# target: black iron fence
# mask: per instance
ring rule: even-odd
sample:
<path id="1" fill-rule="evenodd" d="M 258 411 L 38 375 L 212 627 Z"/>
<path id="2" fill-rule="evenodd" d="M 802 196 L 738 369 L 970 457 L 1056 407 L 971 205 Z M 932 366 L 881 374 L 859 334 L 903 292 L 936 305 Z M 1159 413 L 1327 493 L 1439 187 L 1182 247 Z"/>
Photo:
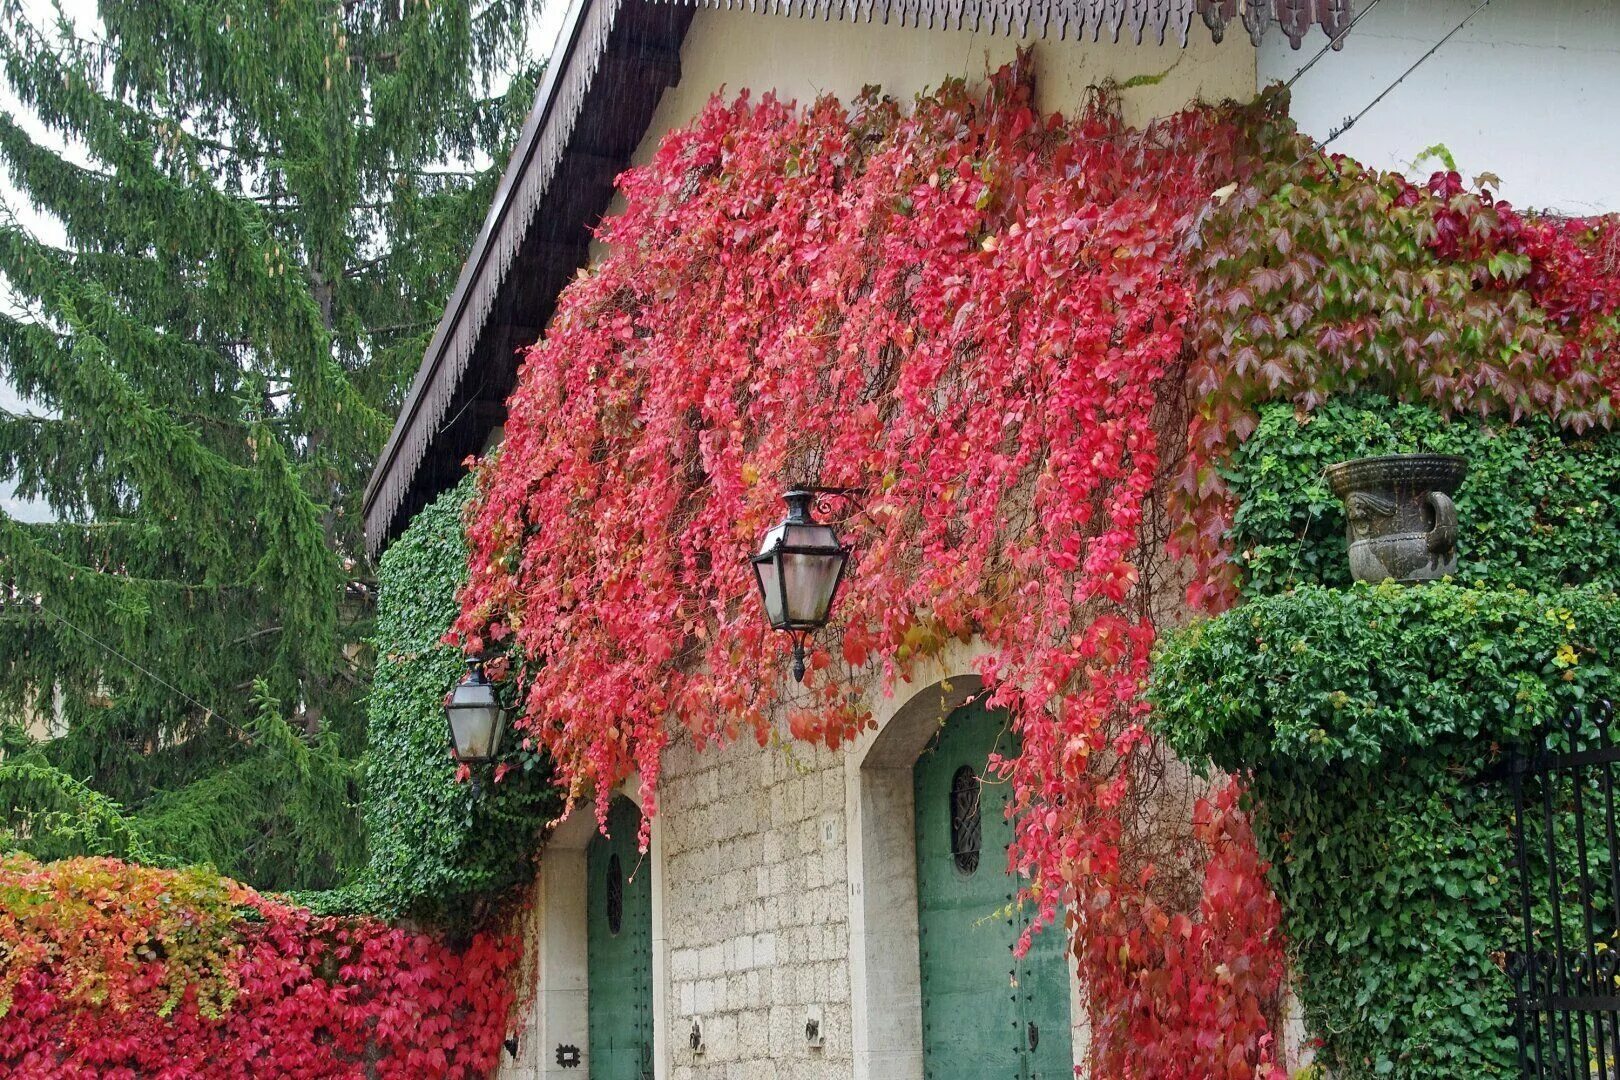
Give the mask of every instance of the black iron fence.
<path id="1" fill-rule="evenodd" d="M 1508 958 L 1508 973 L 1513 980 L 1520 1064 L 1524 1076 L 1544 1080 L 1620 1080 L 1620 849 L 1616 843 L 1616 771 L 1620 750 L 1613 740 L 1613 708 L 1607 701 L 1570 714 L 1534 747 L 1514 752 L 1510 768 L 1522 943 Z"/>

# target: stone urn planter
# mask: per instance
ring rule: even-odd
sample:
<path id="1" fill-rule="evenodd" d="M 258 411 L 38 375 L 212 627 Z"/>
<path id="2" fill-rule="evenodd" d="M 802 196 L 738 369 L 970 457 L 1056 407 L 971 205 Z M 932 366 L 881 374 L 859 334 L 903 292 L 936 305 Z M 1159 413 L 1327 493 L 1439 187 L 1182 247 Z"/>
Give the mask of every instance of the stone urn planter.
<path id="1" fill-rule="evenodd" d="M 1346 507 L 1350 566 L 1355 581 L 1377 582 L 1390 579 L 1406 583 L 1434 580 L 1457 572 L 1457 516 L 1452 497 L 1467 473 L 1467 462 L 1461 457 L 1432 454 L 1411 454 L 1363 458 L 1334 464 L 1325 469 L 1329 484 Z"/>

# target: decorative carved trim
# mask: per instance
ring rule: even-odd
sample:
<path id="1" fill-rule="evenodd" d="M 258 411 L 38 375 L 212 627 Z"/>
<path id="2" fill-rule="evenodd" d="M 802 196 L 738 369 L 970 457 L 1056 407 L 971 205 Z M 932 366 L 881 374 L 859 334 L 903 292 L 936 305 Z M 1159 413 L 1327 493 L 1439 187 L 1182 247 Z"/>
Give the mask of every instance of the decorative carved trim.
<path id="1" fill-rule="evenodd" d="M 1197 12 L 1217 43 L 1224 39 L 1226 27 L 1239 17 L 1253 44 L 1258 47 L 1270 26 L 1276 22 L 1288 38 L 1293 49 L 1299 50 L 1313 26 L 1320 26 L 1335 50 L 1342 49 L 1344 36 L 1354 18 L 1353 0 L 1196 0 Z"/>
<path id="2" fill-rule="evenodd" d="M 495 298 L 537 207 L 562 161 L 588 88 L 602 59 L 622 0 L 575 0 L 519 143 L 482 228 L 364 495 L 367 547 L 376 555 L 390 537 L 390 526 L 429 447 L 444 421 Z"/>

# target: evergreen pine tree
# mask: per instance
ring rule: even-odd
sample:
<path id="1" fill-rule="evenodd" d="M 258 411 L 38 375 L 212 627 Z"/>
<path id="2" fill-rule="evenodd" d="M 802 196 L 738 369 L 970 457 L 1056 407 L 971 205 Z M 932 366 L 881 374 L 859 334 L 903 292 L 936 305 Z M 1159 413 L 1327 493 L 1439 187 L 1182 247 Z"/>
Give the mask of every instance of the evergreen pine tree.
<path id="1" fill-rule="evenodd" d="M 40 525 L 0 516 L 0 707 L 10 715 L 0 787 L 11 839 L 47 856 L 88 849 L 180 862 L 206 861 L 264 888 L 325 887 L 363 857 L 352 766 L 364 744 L 365 634 L 373 605 L 358 504 L 365 482 L 481 218 L 534 87 L 532 70 L 514 78 L 534 0 L 100 0 L 97 28 L 0 0 L 0 65 L 29 120 L 0 114 L 0 162 L 33 210 L 59 223 L 66 243 L 52 243 L 24 224 L 21 206 L 0 206 L 0 375 L 37 408 L 0 412 L 0 479 L 48 505 L 57 520 Z M 46 742 L 21 732 L 29 716 L 66 732 Z"/>

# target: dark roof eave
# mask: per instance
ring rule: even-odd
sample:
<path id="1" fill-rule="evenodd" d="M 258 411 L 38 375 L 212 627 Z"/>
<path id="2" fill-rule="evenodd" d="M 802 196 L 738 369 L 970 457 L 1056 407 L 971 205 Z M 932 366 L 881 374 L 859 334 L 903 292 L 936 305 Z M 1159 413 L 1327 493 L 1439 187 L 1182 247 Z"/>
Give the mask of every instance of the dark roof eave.
<path id="1" fill-rule="evenodd" d="M 405 434 L 413 428 L 425 402 L 424 389 L 437 380 L 445 363 L 448 349 L 490 266 L 496 239 L 512 213 L 519 180 L 523 177 L 541 147 L 541 136 L 559 103 L 558 86 L 570 69 L 569 60 L 575 56 L 584 24 L 583 16 L 595 0 L 571 0 L 570 9 L 564 20 L 552 62 L 548 63 L 535 99 L 482 226 L 402 407 L 364 492 L 363 505 L 368 543 L 374 550 L 381 547 L 381 537 L 373 533 L 375 503 L 398 458 Z"/>

